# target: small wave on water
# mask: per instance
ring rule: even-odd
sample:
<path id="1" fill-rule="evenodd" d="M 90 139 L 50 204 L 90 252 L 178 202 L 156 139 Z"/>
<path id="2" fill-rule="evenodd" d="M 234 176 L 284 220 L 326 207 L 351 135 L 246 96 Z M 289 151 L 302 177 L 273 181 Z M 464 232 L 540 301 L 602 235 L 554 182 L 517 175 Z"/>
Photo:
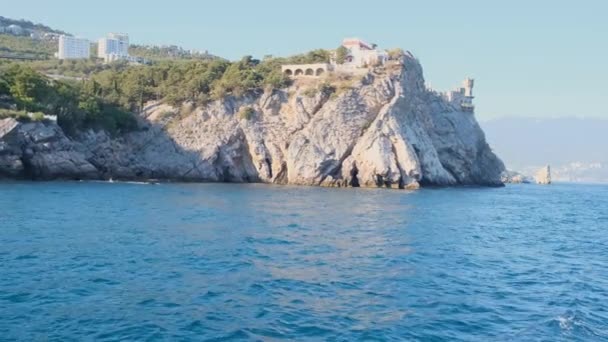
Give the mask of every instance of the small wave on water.
<path id="1" fill-rule="evenodd" d="M 163 184 L 159 181 L 152 180 L 146 181 L 137 181 L 115 180 L 111 179 L 109 180 L 81 180 L 78 182 L 83 183 L 92 183 L 113 184 L 124 184 L 143 185 L 158 185 Z"/>
<path id="2" fill-rule="evenodd" d="M 590 315 L 585 314 L 580 311 L 568 311 L 563 314 L 550 318 L 525 329 L 514 336 L 513 340 L 538 340 L 544 337 L 554 336 L 553 340 L 566 341 L 603 341 L 608 340 L 608 328 L 606 325 L 606 318 L 593 317 Z"/>
<path id="3" fill-rule="evenodd" d="M 416 192 L 210 184 L 164 184 L 158 187 L 101 184 L 93 182 L 15 183 L 0 184 L 0 340 L 34 341 L 39 340 L 138 340 L 161 341 L 288 340 L 477 341 L 608 341 L 608 264 L 606 260 L 608 239 L 603 218 L 608 204 L 608 187 L 557 185 L 549 187 L 511 186 L 500 189 L 466 188 L 421 190 Z"/>

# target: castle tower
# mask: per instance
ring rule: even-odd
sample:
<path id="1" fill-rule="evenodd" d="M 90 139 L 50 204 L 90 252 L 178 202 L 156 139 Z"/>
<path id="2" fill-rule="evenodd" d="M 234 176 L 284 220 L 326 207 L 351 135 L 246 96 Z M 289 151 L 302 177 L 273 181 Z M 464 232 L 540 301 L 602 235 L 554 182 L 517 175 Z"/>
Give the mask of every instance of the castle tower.
<path id="1" fill-rule="evenodd" d="M 463 81 L 463 88 L 465 89 L 464 96 L 467 97 L 474 98 L 473 94 L 474 80 L 475 79 L 467 78 Z"/>
<path id="2" fill-rule="evenodd" d="M 473 99 L 474 99 L 473 92 L 474 83 L 474 79 L 468 78 L 466 78 L 463 82 L 461 92 L 463 89 L 464 97 L 461 103 L 461 109 L 466 112 L 473 112 L 474 110 Z"/>

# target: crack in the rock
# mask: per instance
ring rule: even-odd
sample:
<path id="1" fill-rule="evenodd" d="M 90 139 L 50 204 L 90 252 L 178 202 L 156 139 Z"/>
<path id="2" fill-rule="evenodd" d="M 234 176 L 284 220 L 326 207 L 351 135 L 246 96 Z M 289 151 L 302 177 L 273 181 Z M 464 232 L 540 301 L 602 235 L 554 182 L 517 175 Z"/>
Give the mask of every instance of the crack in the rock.
<path id="1" fill-rule="evenodd" d="M 390 109 L 396 102 L 401 94 L 398 88 L 393 86 L 395 90 L 392 99 L 378 110 L 378 113 L 369 121 L 364 125 L 357 139 L 354 140 L 348 147 L 342 156 L 339 160 L 337 166 L 332 169 L 322 177 L 318 184 L 319 185 L 323 184 L 327 178 L 330 174 L 332 177 L 340 171 L 345 160 L 352 155 L 352 152 L 359 141 L 368 131 L 372 126 L 374 122 L 378 120 L 382 116 L 388 115 Z"/>

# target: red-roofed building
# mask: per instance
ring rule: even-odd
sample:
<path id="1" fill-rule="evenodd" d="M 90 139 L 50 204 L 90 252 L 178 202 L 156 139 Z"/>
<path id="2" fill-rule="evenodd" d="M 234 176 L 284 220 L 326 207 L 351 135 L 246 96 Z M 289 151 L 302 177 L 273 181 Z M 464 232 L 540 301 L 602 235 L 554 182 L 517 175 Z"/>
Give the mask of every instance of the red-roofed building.
<path id="1" fill-rule="evenodd" d="M 374 47 L 366 42 L 360 39 L 356 38 L 348 38 L 343 40 L 342 45 L 348 49 L 354 48 L 358 48 L 364 50 L 374 50 Z"/>
<path id="2" fill-rule="evenodd" d="M 343 40 L 342 46 L 349 50 L 345 65 L 358 68 L 365 67 L 369 67 L 378 64 L 383 64 L 388 58 L 386 51 L 381 51 L 377 49 L 375 44 L 370 44 L 358 38 L 348 38 Z"/>

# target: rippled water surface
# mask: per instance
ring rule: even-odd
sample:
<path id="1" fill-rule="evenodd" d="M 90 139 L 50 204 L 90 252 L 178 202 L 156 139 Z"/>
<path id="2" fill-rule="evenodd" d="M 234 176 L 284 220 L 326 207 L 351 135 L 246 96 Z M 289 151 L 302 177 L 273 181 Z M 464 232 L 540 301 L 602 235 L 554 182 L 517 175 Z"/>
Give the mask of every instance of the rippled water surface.
<path id="1" fill-rule="evenodd" d="M 55 183 L 0 183 L 0 341 L 71 340 L 287 340 L 558 341 L 608 341 L 608 187 L 587 185 L 511 186 L 501 189 L 465 188 L 406 191 L 278 187 L 257 185 L 155 184 Z"/>

